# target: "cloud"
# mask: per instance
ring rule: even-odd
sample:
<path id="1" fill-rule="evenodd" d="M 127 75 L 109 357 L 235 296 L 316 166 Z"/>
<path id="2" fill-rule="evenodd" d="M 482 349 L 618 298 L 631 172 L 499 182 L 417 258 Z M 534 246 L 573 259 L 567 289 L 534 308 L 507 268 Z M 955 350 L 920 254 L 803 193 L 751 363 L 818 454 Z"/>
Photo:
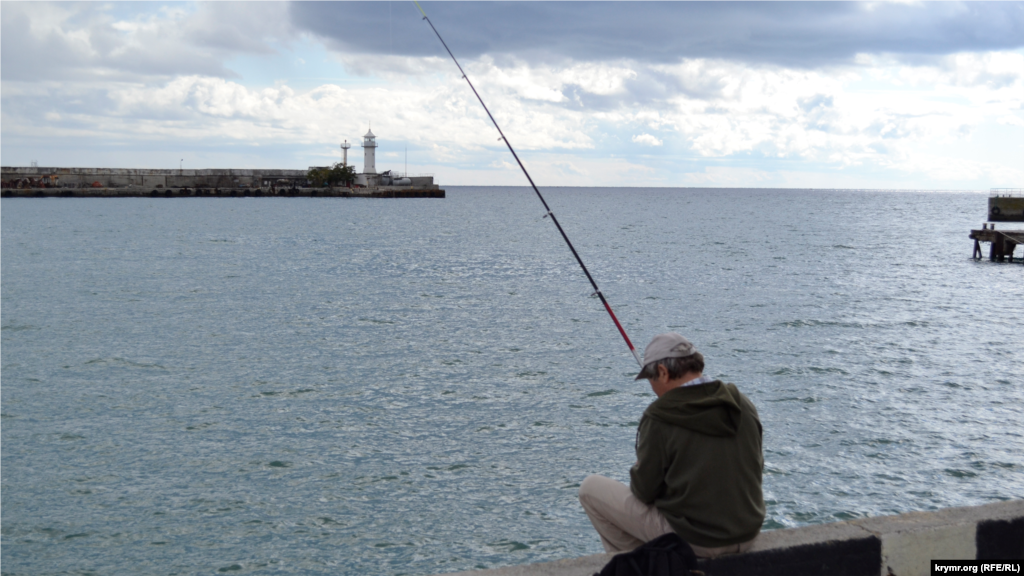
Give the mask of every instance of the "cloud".
<path id="1" fill-rule="evenodd" d="M 587 176 L 589 172 L 584 169 L 579 168 L 574 162 L 563 161 L 565 162 L 557 162 L 552 164 L 551 167 L 557 169 L 564 175 L 571 178 L 578 176 Z"/>
<path id="2" fill-rule="evenodd" d="M 711 58 L 799 67 L 811 67 L 850 62 L 859 54 L 900 54 L 915 58 L 939 56 L 960 52 L 1015 49 L 1024 45 L 1024 5 L 1018 2 L 926 2 L 922 3 L 794 2 L 423 2 L 424 9 L 457 57 L 470 59 L 485 55 L 508 55 L 533 63 L 568 59 L 588 62 L 621 59 L 667 64 L 683 58 Z M 351 54 L 379 54 L 413 56 L 447 56 L 413 4 L 373 2 L 300 2 L 289 5 L 293 25 L 327 39 L 336 50 Z"/>
<path id="3" fill-rule="evenodd" d="M 965 181 L 972 181 L 981 179 L 996 182 L 1019 182 L 1024 180 L 1024 169 L 1004 165 L 997 163 L 945 156 L 939 156 L 928 154 L 916 154 L 911 157 L 902 160 L 894 167 L 900 170 L 912 173 L 928 173 L 938 180 L 945 181 L 958 184 Z"/>
<path id="4" fill-rule="evenodd" d="M 920 147 L 933 143 L 962 143 L 987 122 L 1016 127 L 1024 81 L 1018 76 L 1008 85 L 979 81 L 967 86 L 954 64 L 908 67 L 807 71 L 698 59 L 667 65 L 580 63 L 556 66 L 515 63 L 505 70 L 488 57 L 466 65 L 512 144 L 539 173 L 557 182 L 583 183 L 624 141 L 657 149 L 657 154 L 689 161 L 739 157 L 798 160 L 836 168 L 879 167 L 895 171 L 980 176 L 1002 172 L 960 160 L 937 172 L 932 168 L 941 161 L 924 161 Z M 250 87 L 222 78 L 189 74 L 161 83 L 32 83 L 5 81 L 3 97 L 4 144 L 11 147 L 24 137 L 85 137 L 92 142 L 157 141 L 287 144 L 304 149 L 322 145 L 321 155 L 337 155 L 335 141 L 356 139 L 371 121 L 385 147 L 400 141 L 435 164 L 482 175 L 478 167 L 507 161 L 504 146 L 464 81 L 457 76 L 414 75 L 401 83 L 343 86 L 327 84 L 302 92 L 285 85 Z M 639 104 L 632 81 L 652 73 L 669 83 L 700 88 L 661 95 Z M 992 53 L 983 58 L 959 58 L 955 61 L 981 63 L 971 70 L 977 79 L 996 75 L 1021 55 Z M 606 100 L 596 111 L 569 96 L 587 93 L 580 78 L 605 78 L 593 84 Z M 630 160 L 631 179 L 652 177 L 652 173 L 634 172 L 639 165 L 658 166 L 658 157 Z M 896 82 L 915 83 L 935 81 L 930 90 L 879 90 Z"/>
<path id="5" fill-rule="evenodd" d="M 657 138 L 647 133 L 639 135 L 634 135 L 631 139 L 632 142 L 647 146 L 660 146 L 664 143 Z"/>
<path id="6" fill-rule="evenodd" d="M 141 81 L 193 74 L 226 78 L 238 77 L 225 64 L 226 59 L 239 54 L 270 54 L 274 41 L 286 41 L 292 33 L 284 4 L 268 2 L 229 3 L 211 2 L 189 5 L 190 9 L 161 6 L 151 12 L 122 17 L 115 13 L 116 4 L 85 2 L 69 3 L 1 2 L 2 24 L 2 66 L 0 70 L 3 80 L 39 81 L 48 80 L 73 81 Z"/>
<path id="7" fill-rule="evenodd" d="M 425 4 L 530 173 L 545 184 L 656 185 L 781 185 L 818 180 L 795 166 L 822 174 L 866 174 L 969 182 L 1016 177 L 1014 153 L 1024 125 L 1024 51 L 988 49 L 987 45 L 1021 45 L 1021 3 L 856 4 L 852 3 L 465 3 Z M 54 149 L 109 150 L 115 166 L 143 150 L 195 150 L 245 166 L 304 167 L 338 158 L 341 138 L 356 141 L 371 121 L 381 140 L 380 160 L 407 144 L 419 167 L 453 183 L 524 183 L 483 109 L 412 4 L 363 3 L 43 4 L 4 2 L 2 8 L 2 143 L 4 158 L 43 158 Z"/>
<path id="8" fill-rule="evenodd" d="M 163 84 L 135 83 L 86 84 L 4 82 L 3 102 L 5 143 L 24 136 L 93 135 L 98 142 L 124 133 L 138 139 L 210 139 L 255 142 L 270 140 L 303 144 L 356 139 L 371 121 L 375 132 L 391 145 L 399 139 L 428 150 L 440 161 L 455 162 L 482 151 L 501 151 L 504 147 L 471 93 L 458 81 L 440 85 L 409 84 L 384 88 L 374 86 L 349 88 L 328 84 L 301 93 L 285 85 L 254 89 L 230 80 L 195 75 L 177 77 Z M 545 107 L 546 101 L 521 101 L 512 89 L 493 98 L 493 111 L 505 120 L 502 127 L 519 150 L 593 148 L 585 113 L 565 115 L 560 108 Z"/>

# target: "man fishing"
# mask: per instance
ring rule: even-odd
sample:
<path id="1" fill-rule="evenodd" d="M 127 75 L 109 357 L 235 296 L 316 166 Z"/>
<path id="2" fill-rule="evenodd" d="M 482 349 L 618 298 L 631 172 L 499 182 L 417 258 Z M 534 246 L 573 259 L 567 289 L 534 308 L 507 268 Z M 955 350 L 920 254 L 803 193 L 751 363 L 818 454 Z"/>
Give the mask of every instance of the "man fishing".
<path id="1" fill-rule="evenodd" d="M 417 7 L 458 68 L 517 163 L 586 276 L 632 354 L 642 368 L 636 379 L 646 378 L 659 398 L 646 409 L 638 429 L 636 445 L 637 460 L 630 472 L 630 487 L 596 474 L 584 479 L 579 496 L 607 551 L 627 551 L 673 530 L 690 544 L 697 556 L 710 557 L 747 550 L 759 532 L 765 513 L 761 484 L 762 474 L 761 427 L 755 406 L 731 384 L 703 377 L 703 357 L 684 337 L 674 333 L 657 335 L 647 347 L 642 361 L 618 319 L 509 141 L 453 53 L 417 1 Z"/>
<path id="2" fill-rule="evenodd" d="M 630 470 L 630 486 L 596 474 L 585 478 L 578 496 L 607 552 L 626 552 L 673 530 L 691 546 L 698 557 L 710 558 L 749 550 L 766 516 L 762 490 L 762 428 L 755 405 L 734 386 L 703 376 L 704 358 L 686 338 L 674 332 L 656 335 L 644 351 L 642 369 L 635 379 L 646 378 L 657 397 L 645 410 L 639 424 L 636 439 L 636 462 Z"/>

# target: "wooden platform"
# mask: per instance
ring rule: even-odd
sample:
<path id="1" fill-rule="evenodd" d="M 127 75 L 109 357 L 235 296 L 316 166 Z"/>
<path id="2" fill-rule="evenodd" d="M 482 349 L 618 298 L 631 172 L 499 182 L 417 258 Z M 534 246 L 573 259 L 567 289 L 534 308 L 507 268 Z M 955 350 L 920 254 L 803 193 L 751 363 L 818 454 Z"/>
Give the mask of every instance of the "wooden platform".
<path id="1" fill-rule="evenodd" d="M 973 258 L 982 259 L 982 250 L 980 244 L 984 242 L 990 242 L 989 259 L 994 262 L 1014 261 L 1014 250 L 1018 244 L 1024 244 L 1024 230 L 995 230 L 993 225 L 992 229 L 971 230 L 969 237 L 974 240 Z M 1017 260 L 1024 263 L 1024 255 Z"/>

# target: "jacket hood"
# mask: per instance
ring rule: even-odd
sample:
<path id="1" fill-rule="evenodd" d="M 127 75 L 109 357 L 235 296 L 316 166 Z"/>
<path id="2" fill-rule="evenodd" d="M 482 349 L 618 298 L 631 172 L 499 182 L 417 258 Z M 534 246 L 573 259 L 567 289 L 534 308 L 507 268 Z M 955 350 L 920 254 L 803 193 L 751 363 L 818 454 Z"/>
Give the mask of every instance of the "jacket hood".
<path id="1" fill-rule="evenodd" d="M 735 437 L 740 424 L 742 413 L 740 402 L 740 393 L 735 385 L 716 380 L 705 384 L 672 389 L 656 400 L 645 410 L 644 415 L 662 422 L 711 436 Z"/>

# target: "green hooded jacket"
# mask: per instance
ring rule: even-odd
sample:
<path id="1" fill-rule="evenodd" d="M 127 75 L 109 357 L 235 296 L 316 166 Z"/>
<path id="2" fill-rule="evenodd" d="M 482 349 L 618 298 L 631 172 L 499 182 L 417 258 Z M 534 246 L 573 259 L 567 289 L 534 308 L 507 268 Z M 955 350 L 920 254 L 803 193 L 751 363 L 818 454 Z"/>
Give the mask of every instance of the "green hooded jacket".
<path id="1" fill-rule="evenodd" d="M 632 493 L 642 502 L 655 505 L 680 537 L 690 543 L 709 548 L 747 542 L 758 535 L 765 516 L 762 488 L 763 455 L 762 450 L 762 427 L 754 404 L 733 385 L 716 381 L 704 384 L 672 389 L 652 403 L 645 411 L 638 427 L 636 449 L 637 461 L 630 471 Z"/>

